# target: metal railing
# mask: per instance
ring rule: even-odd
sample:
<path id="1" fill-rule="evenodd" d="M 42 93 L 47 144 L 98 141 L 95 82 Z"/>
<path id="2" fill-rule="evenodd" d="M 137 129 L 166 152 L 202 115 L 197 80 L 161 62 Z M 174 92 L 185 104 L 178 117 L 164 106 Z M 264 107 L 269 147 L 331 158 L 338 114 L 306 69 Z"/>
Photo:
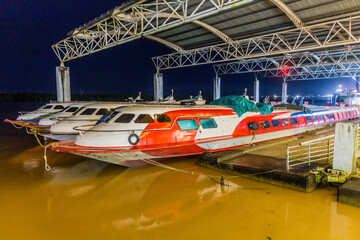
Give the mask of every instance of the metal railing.
<path id="1" fill-rule="evenodd" d="M 301 143 L 300 145 L 294 146 L 287 146 L 286 157 L 286 171 L 288 172 L 290 169 L 292 167 L 304 164 L 308 164 L 310 167 L 312 162 L 325 161 L 330 162 L 333 160 L 334 144 L 334 134 L 323 138 Z"/>

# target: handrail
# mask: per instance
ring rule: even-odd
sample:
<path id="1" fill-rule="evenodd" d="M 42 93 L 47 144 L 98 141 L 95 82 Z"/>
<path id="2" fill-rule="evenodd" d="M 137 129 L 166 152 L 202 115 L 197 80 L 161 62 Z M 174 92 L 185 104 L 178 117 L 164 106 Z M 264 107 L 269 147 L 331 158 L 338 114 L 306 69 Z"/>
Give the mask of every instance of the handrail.
<path id="1" fill-rule="evenodd" d="M 329 161 L 333 158 L 334 144 L 333 139 L 329 139 L 335 135 L 328 135 L 330 136 L 323 137 L 319 139 L 312 140 L 305 142 L 301 143 L 296 146 L 287 146 L 286 157 L 286 172 L 290 171 L 290 167 L 297 166 L 303 164 L 308 164 L 309 167 L 313 161 L 314 162 L 325 160 Z"/>

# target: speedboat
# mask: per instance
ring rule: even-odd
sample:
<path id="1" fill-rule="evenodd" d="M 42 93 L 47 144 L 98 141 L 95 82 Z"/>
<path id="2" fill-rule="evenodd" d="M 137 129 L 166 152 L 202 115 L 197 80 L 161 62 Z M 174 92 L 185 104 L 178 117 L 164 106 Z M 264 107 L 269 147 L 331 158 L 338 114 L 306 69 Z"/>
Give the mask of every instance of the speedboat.
<path id="1" fill-rule="evenodd" d="M 19 126 L 27 126 L 31 124 L 37 124 L 41 119 L 52 115 L 58 113 L 62 111 L 70 105 L 73 103 L 71 102 L 50 102 L 33 111 L 27 112 L 19 112 L 19 115 L 16 120 L 13 120 L 5 119 L 4 122 L 8 122 Z"/>
<path id="2" fill-rule="evenodd" d="M 73 104 L 72 104 L 60 112 L 54 114 L 50 116 L 43 118 L 38 122 L 37 127 L 40 128 L 50 128 L 50 126 L 63 119 L 71 116 L 80 109 L 85 107 L 85 106 L 95 102 L 78 102 Z"/>
<path id="3" fill-rule="evenodd" d="M 41 133 L 42 136 L 57 140 L 62 140 L 66 139 L 75 138 L 79 131 L 74 129 L 76 127 L 81 126 L 85 129 L 88 129 L 99 123 L 103 120 L 109 115 L 111 111 L 118 110 L 121 108 L 129 105 L 129 103 L 121 102 L 104 102 L 100 103 L 95 103 L 89 104 L 80 108 L 71 115 L 71 116 L 58 121 L 50 127 L 49 132 Z"/>
<path id="4" fill-rule="evenodd" d="M 76 127 L 76 130 L 82 132 L 74 139 L 58 142 L 50 148 L 56 151 L 71 153 L 128 167 L 146 164 L 149 160 L 158 161 L 173 157 L 196 155 L 206 152 L 216 152 L 254 143 L 285 137 L 297 135 L 304 132 L 323 127 L 334 122 L 359 118 L 359 109 L 355 107 L 314 107 L 310 108 L 287 104 L 273 107 L 267 104 L 256 104 L 239 96 L 234 104 L 225 104 L 228 106 L 214 105 L 199 105 L 183 106 L 177 105 L 133 106 L 115 111 L 101 123 L 91 128 Z M 223 102 L 216 100 L 210 104 L 220 104 Z"/>

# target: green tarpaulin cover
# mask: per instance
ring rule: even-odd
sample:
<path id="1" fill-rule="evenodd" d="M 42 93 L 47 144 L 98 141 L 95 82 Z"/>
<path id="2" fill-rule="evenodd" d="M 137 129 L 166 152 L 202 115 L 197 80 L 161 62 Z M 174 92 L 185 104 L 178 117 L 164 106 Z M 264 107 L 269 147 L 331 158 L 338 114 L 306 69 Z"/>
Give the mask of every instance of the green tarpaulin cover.
<path id="1" fill-rule="evenodd" d="M 255 103 L 241 96 L 233 95 L 229 95 L 231 96 L 225 96 L 211 102 L 210 105 L 216 105 L 227 106 L 231 108 L 236 112 L 238 116 L 240 116 L 246 112 L 259 111 L 261 115 L 268 114 L 272 112 L 273 111 L 273 107 L 269 104 L 261 103 Z"/>

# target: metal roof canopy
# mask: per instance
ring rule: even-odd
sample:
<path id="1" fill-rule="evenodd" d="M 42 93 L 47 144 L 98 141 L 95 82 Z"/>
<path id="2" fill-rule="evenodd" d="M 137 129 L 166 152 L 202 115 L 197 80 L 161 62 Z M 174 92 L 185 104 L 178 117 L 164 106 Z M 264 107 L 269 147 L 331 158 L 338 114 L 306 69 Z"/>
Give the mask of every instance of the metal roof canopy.
<path id="1" fill-rule="evenodd" d="M 282 58 L 288 54 L 298 53 L 304 56 L 311 54 L 313 59 L 325 59 L 326 51 L 335 52 L 341 55 L 346 54 L 345 58 L 338 58 L 343 61 L 352 55 L 344 46 L 352 45 L 356 47 L 360 40 L 360 1 L 356 0 L 232 0 L 184 0 L 180 1 L 156 0 L 144 0 L 140 1 L 130 1 L 69 33 L 69 37 L 53 45 L 53 49 L 61 63 L 105 49 L 143 37 L 149 38 L 171 47 L 176 53 L 156 57 L 152 58 L 156 69 L 160 70 L 204 64 L 243 60 L 248 59 L 259 62 L 262 58 L 271 56 L 276 59 Z M 323 60 L 321 66 L 316 60 L 306 62 L 308 68 L 311 64 L 315 67 L 323 66 L 327 60 Z M 356 53 L 355 58 L 351 58 L 351 63 L 360 62 Z M 336 62 L 332 65 L 338 66 L 345 62 Z M 247 68 L 248 72 L 255 69 Z"/>
<path id="2" fill-rule="evenodd" d="M 287 80 L 300 80 L 317 79 L 335 77 L 354 77 L 359 75 L 360 67 L 360 46 L 352 47 L 348 46 L 347 48 L 330 51 L 310 52 L 291 54 L 270 58 L 271 57 L 248 60 L 240 60 L 242 61 L 213 65 L 216 75 L 223 75 L 230 74 L 254 72 L 258 78 L 281 77 Z M 287 72 L 284 71 L 285 68 Z"/>

